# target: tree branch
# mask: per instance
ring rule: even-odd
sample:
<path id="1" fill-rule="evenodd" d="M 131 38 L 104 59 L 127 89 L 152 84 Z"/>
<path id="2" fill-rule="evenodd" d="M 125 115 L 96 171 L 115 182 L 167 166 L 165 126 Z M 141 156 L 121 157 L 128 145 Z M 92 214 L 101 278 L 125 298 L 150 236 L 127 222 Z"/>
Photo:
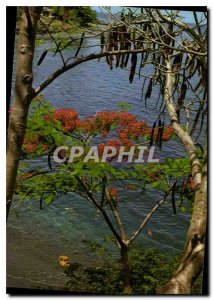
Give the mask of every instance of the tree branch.
<path id="1" fill-rule="evenodd" d="M 172 73 L 170 61 L 169 56 L 167 56 L 166 61 L 166 65 L 167 69 L 166 74 L 165 93 L 164 94 L 165 103 L 171 120 L 172 125 L 171 125 L 175 131 L 177 135 L 185 147 L 188 153 L 191 164 L 192 174 L 192 176 L 195 182 L 195 189 L 199 189 L 199 188 L 201 181 L 201 167 L 199 159 L 197 157 L 197 151 L 193 141 L 190 135 L 180 126 L 177 114 L 174 105 L 172 97 Z"/>
<path id="2" fill-rule="evenodd" d="M 143 229 L 154 213 L 164 202 L 172 189 L 174 185 L 175 184 L 173 184 L 168 191 L 168 192 L 165 193 L 164 198 L 159 201 L 148 214 L 137 230 L 133 233 L 128 243 L 129 246 L 136 238 L 140 233 L 142 229 Z"/>
<path id="3" fill-rule="evenodd" d="M 71 69 L 85 62 L 89 61 L 103 57 L 119 54 L 132 53 L 138 53 L 147 52 L 147 49 L 136 49 L 132 50 L 126 50 L 110 51 L 106 51 L 102 53 L 97 54 L 93 53 L 87 56 L 80 58 L 79 58 L 73 62 L 67 65 L 62 67 L 55 72 L 51 75 L 39 86 L 34 90 L 34 97 L 36 96 L 45 88 L 50 84 L 57 78 L 62 74 Z"/>
<path id="4" fill-rule="evenodd" d="M 122 239 L 121 238 L 115 229 L 108 216 L 105 211 L 99 204 L 95 199 L 93 195 L 89 190 L 87 186 L 84 182 L 79 176 L 75 176 L 75 177 L 80 184 L 81 185 L 88 196 L 89 198 L 104 218 L 107 224 L 114 235 L 119 245 L 122 245 L 123 243 Z"/>
<path id="5" fill-rule="evenodd" d="M 120 217 L 116 208 L 112 202 L 108 189 L 106 189 L 105 192 L 106 198 L 110 206 L 116 221 L 118 226 L 119 232 L 120 230 L 121 237 L 124 243 L 125 242 L 126 244 L 127 240 L 126 242 L 126 236 L 122 222 Z"/>

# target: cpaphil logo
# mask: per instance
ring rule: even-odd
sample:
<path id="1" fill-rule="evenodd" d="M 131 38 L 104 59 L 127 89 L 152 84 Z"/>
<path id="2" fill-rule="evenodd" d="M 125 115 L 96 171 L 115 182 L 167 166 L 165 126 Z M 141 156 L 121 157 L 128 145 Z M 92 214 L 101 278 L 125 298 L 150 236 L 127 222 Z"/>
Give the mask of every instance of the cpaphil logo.
<path id="1" fill-rule="evenodd" d="M 153 163 L 159 162 L 159 159 L 154 158 L 155 146 L 151 146 L 148 150 L 148 146 L 134 146 L 128 147 L 128 150 L 125 150 L 126 146 L 120 146 L 119 148 L 112 146 L 104 146 L 101 153 L 97 146 L 91 146 L 85 153 L 85 149 L 81 146 L 72 146 L 70 149 L 66 146 L 60 146 L 55 149 L 53 156 L 54 161 L 58 163 L 70 162 L 71 163 L 77 158 L 81 158 L 83 162 L 87 162 L 90 160 L 97 162 L 103 162 L 110 161 L 113 159 L 119 163 L 125 161 L 129 163 L 140 163 L 149 162 Z M 145 152 L 149 154 L 145 156 Z"/>

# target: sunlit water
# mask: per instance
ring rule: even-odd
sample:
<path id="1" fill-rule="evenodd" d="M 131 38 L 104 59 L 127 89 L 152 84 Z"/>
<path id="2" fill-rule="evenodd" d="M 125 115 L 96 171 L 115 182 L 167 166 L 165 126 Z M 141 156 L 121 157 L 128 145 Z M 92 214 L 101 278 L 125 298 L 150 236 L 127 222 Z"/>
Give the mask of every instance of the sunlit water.
<path id="1" fill-rule="evenodd" d="M 8 285 L 22 287 L 54 286 L 60 288 L 68 280 L 58 266 L 57 259 L 59 255 L 68 255 L 72 261 L 88 265 L 100 263 L 101 259 L 96 254 L 91 252 L 87 241 L 95 241 L 106 246 L 114 258 L 118 257 L 118 251 L 114 243 L 103 243 L 104 238 L 112 234 L 94 207 L 85 200 L 75 194 L 68 194 L 42 210 L 39 209 L 39 203 L 35 201 L 28 201 L 19 199 L 14 201 L 8 224 Z M 129 72 L 120 68 L 110 71 L 103 57 L 100 62 L 94 61 L 88 62 L 78 66 L 62 75 L 41 93 L 54 105 L 59 108 L 72 108 L 78 111 L 81 117 L 92 115 L 97 111 L 104 110 L 118 110 L 117 101 L 123 101 L 132 105 L 130 111 L 136 115 L 138 119 L 145 120 L 149 126 L 153 126 L 158 110 L 155 106 L 159 91 L 156 87 L 151 98 L 147 102 L 147 108 L 145 108 L 144 100 L 141 101 L 142 80 L 136 74 L 132 85 L 128 81 Z M 189 224 L 190 217 L 187 213 L 174 215 L 169 197 L 167 202 L 158 209 L 146 227 L 137 238 L 136 242 L 146 247 L 156 247 L 170 257 L 183 249 L 184 241 Z M 148 191 L 143 194 L 139 194 L 135 192 L 130 192 L 124 195 L 119 206 L 126 231 L 130 235 L 139 225 L 148 213 L 161 198 L 160 192 Z M 34 88 L 61 66 L 61 59 L 59 55 L 53 56 L 49 53 L 42 64 L 38 67 L 37 62 L 45 47 L 51 47 L 49 42 L 44 46 L 36 47 L 34 71 Z M 164 144 L 163 149 L 158 155 L 161 161 L 166 157 L 176 158 L 185 156 L 185 151 L 178 141 L 170 141 Z M 80 54 L 84 55 L 95 51 L 99 51 L 97 47 L 84 50 Z M 66 58 L 73 56 L 76 50 L 72 48 L 65 52 Z M 153 238 L 149 237 L 147 233 L 148 227 L 153 231 Z M 36 164 L 46 164 L 46 160 L 36 160 Z M 88 44 L 97 44 L 98 40 L 91 39 Z M 148 74 L 149 70 L 142 71 Z"/>

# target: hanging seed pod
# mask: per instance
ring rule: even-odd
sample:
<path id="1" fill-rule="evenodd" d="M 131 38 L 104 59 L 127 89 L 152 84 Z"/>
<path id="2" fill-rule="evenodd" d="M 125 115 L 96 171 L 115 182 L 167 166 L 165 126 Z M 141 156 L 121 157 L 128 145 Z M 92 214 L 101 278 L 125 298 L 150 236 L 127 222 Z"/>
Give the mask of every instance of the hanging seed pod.
<path id="1" fill-rule="evenodd" d="M 139 79 L 141 76 L 141 71 L 143 64 L 143 51 L 141 54 L 141 59 L 139 69 Z"/>
<path id="2" fill-rule="evenodd" d="M 199 89 L 202 84 L 202 76 L 193 90 L 195 92 Z"/>
<path id="3" fill-rule="evenodd" d="M 175 182 L 172 189 L 172 196 L 171 200 L 172 202 L 172 206 L 174 214 L 176 214 L 176 207 L 175 200 L 175 196 L 176 182 Z"/>
<path id="4" fill-rule="evenodd" d="M 155 124 L 153 124 L 151 133 L 150 138 L 150 148 L 153 144 L 154 140 L 154 135 L 156 124 L 156 122 L 153 123 Z"/>
<path id="5" fill-rule="evenodd" d="M 201 120 L 199 128 L 199 132 L 198 132 L 196 140 L 198 140 L 199 137 L 202 131 L 203 126 L 205 117 L 206 115 L 206 111 L 203 111 L 202 113 Z M 201 145 L 197 143 L 198 146 L 202 146 Z M 207 108 L 206 109 L 207 111 Z M 203 153 L 203 150 L 202 151 Z"/>
<path id="6" fill-rule="evenodd" d="M 129 79 L 130 83 L 132 83 L 134 76 L 137 63 L 137 55 L 136 53 L 132 53 L 131 62 L 131 67 Z"/>
<path id="7" fill-rule="evenodd" d="M 165 33 L 163 27 L 159 26 L 159 34 L 161 38 L 162 38 Z"/>
<path id="8" fill-rule="evenodd" d="M 159 148 L 162 149 L 163 134 L 164 130 L 164 121 L 163 121 L 160 128 L 158 129 L 160 130 L 159 137 L 159 143 L 158 141 L 159 145 Z"/>
<path id="9" fill-rule="evenodd" d="M 131 53 L 127 53 L 126 56 L 124 65 L 125 69 L 127 66 L 130 54 Z"/>
<path id="10" fill-rule="evenodd" d="M 117 28 L 115 28 L 112 33 L 113 41 L 114 50 L 117 51 L 118 49 L 118 32 Z"/>
<path id="11" fill-rule="evenodd" d="M 45 50 L 42 54 L 37 64 L 38 65 L 40 65 L 43 61 L 47 54 L 48 50 Z"/>
<path id="12" fill-rule="evenodd" d="M 198 123 L 199 118 L 201 113 L 202 107 L 202 105 L 200 105 L 200 106 L 195 117 L 192 128 L 190 132 L 190 136 L 191 135 L 193 134 L 196 127 Z"/>
<path id="13" fill-rule="evenodd" d="M 203 61 L 201 65 L 201 71 L 202 85 L 205 86 L 208 81 L 207 75 L 208 76 L 207 68 L 205 66 L 205 62 Z"/>
<path id="14" fill-rule="evenodd" d="M 180 195 L 181 197 L 179 207 L 180 209 L 182 206 L 182 205 L 184 197 L 184 193 L 186 188 L 187 182 L 187 180 L 183 180 L 181 186 Z"/>
<path id="15" fill-rule="evenodd" d="M 119 67 L 120 61 L 120 59 L 121 55 L 119 54 L 117 54 L 116 57 L 116 68 Z"/>
<path id="16" fill-rule="evenodd" d="M 155 50 L 156 46 L 155 42 L 154 44 L 153 42 L 153 51 L 152 58 L 155 63 L 156 55 Z"/>
<path id="17" fill-rule="evenodd" d="M 103 53 L 105 42 L 105 37 L 103 31 L 100 36 L 100 41 L 101 53 Z M 98 62 L 99 62 L 101 58 L 102 57 L 98 58 Z"/>
<path id="18" fill-rule="evenodd" d="M 171 47 L 173 48 L 170 48 L 169 51 L 169 55 L 172 55 L 174 51 L 174 49 L 171 49 L 176 47 L 175 46 L 175 39 L 172 39 Z"/>
<path id="19" fill-rule="evenodd" d="M 158 131 L 156 140 L 156 144 L 159 146 L 160 135 L 161 129 L 161 121 L 159 118 L 158 123 Z"/>
<path id="20" fill-rule="evenodd" d="M 141 102 L 143 99 L 144 90 L 145 86 L 146 80 L 147 79 L 145 76 L 144 81 L 142 86 L 141 95 Z M 146 100 L 145 102 L 145 108 L 146 106 Z"/>
<path id="21" fill-rule="evenodd" d="M 75 59 L 76 58 L 80 50 L 84 39 L 85 33 L 84 31 L 81 36 L 81 37 L 80 41 L 79 46 L 75 55 Z"/>
<path id="22" fill-rule="evenodd" d="M 152 91 L 152 87 L 153 79 L 151 78 L 149 82 L 149 83 L 146 94 L 145 95 L 145 100 L 150 98 L 151 96 Z"/>
<path id="23" fill-rule="evenodd" d="M 105 37 L 103 31 L 100 36 L 100 43 L 101 49 L 103 52 L 103 50 L 105 43 Z"/>
<path id="24" fill-rule="evenodd" d="M 192 57 L 191 62 L 190 60 L 189 64 L 187 68 L 188 73 L 189 71 L 189 75 L 190 77 L 194 69 L 195 61 L 194 57 Z"/>
<path id="25" fill-rule="evenodd" d="M 180 96 L 179 97 L 177 102 L 176 111 L 179 121 L 180 119 L 180 110 L 182 107 L 184 103 L 185 98 L 187 90 L 187 85 L 184 81 L 181 86 Z"/>
<path id="26" fill-rule="evenodd" d="M 59 52 L 60 46 L 62 42 L 62 39 L 57 45 L 56 49 L 54 53 L 53 57 Z"/>
<path id="27" fill-rule="evenodd" d="M 182 64 L 183 54 L 182 52 L 180 53 L 179 54 L 175 56 L 172 67 L 172 71 L 174 72 L 178 72 L 180 69 Z"/>
<path id="28" fill-rule="evenodd" d="M 51 160 L 51 156 L 52 155 L 48 154 L 48 165 L 50 170 L 52 170 Z"/>
<path id="29" fill-rule="evenodd" d="M 43 197 L 41 197 L 39 202 L 40 210 L 44 209 L 43 208 Z"/>
<path id="30" fill-rule="evenodd" d="M 201 72 L 201 65 L 199 61 L 199 59 L 197 59 L 196 62 L 197 62 L 193 70 L 190 74 L 188 78 L 190 79 L 194 76 L 197 71 L 198 71 L 198 76 L 200 76 Z"/>

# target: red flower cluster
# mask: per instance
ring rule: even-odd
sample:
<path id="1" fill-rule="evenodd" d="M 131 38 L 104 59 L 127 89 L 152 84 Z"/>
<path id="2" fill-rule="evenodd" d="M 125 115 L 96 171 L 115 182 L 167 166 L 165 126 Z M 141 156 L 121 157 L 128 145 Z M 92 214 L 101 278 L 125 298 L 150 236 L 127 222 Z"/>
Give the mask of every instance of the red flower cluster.
<path id="1" fill-rule="evenodd" d="M 54 121 L 60 121 L 65 132 L 71 132 L 76 129 L 76 121 L 78 118 L 78 114 L 75 110 L 71 109 L 59 109 L 54 111 L 52 119 Z"/>
<path id="2" fill-rule="evenodd" d="M 90 116 L 83 120 L 79 119 L 78 114 L 75 110 L 71 109 L 56 109 L 52 115 L 44 116 L 45 120 L 49 122 L 51 127 L 51 123 L 58 121 L 60 122 L 65 133 L 72 133 L 78 130 L 88 133 L 97 135 L 98 132 L 102 137 L 106 137 L 110 131 L 110 130 L 114 129 L 117 139 L 109 140 L 105 143 L 99 145 L 100 154 L 102 154 L 104 146 L 114 146 L 119 150 L 121 145 L 129 147 L 133 146 L 135 141 L 144 136 L 150 136 L 152 129 L 148 127 L 144 121 L 138 121 L 136 117 L 132 114 L 124 111 L 115 112 L 117 111 L 105 111 L 97 112 L 94 117 Z M 24 146 L 24 151 L 31 154 L 37 150 L 38 146 L 42 144 L 41 137 L 35 136 L 34 138 L 29 140 L 25 139 Z M 172 135 L 173 129 L 169 127 L 165 127 L 163 133 L 162 141 L 168 141 Z M 155 128 L 154 133 L 154 137 L 157 137 L 158 132 L 158 128 Z M 48 145 L 44 144 L 42 146 L 45 151 L 48 147 Z"/>
<path id="3" fill-rule="evenodd" d="M 110 195 L 113 199 L 118 199 L 119 195 L 119 189 L 117 187 L 113 187 L 109 189 L 109 193 Z"/>
<path id="4" fill-rule="evenodd" d="M 41 136 L 37 135 L 33 136 L 30 137 L 30 138 L 26 136 L 25 137 L 23 145 L 23 152 L 28 154 L 32 154 L 36 152 L 39 148 L 41 146 L 43 151 L 46 152 L 44 151 L 48 150 L 48 144 L 42 143 L 42 139 Z"/>
<path id="5" fill-rule="evenodd" d="M 168 141 L 171 137 L 173 132 L 173 128 L 169 127 L 164 127 L 164 129 L 162 139 L 164 141 Z M 155 128 L 154 131 L 153 137 L 156 138 L 158 134 L 158 128 Z M 146 135 L 150 135 L 152 131 L 152 128 L 148 128 L 147 130 L 146 128 Z"/>
<path id="6" fill-rule="evenodd" d="M 118 154 L 121 144 L 119 140 L 115 140 L 111 139 L 111 140 L 106 141 L 106 143 L 102 143 L 98 145 L 98 151 L 100 159 L 102 157 L 105 146 L 112 146 L 116 148 L 117 150 L 117 152 Z M 118 156 L 116 154 L 115 157 L 108 158 L 108 161 L 110 161 L 114 158 Z"/>

